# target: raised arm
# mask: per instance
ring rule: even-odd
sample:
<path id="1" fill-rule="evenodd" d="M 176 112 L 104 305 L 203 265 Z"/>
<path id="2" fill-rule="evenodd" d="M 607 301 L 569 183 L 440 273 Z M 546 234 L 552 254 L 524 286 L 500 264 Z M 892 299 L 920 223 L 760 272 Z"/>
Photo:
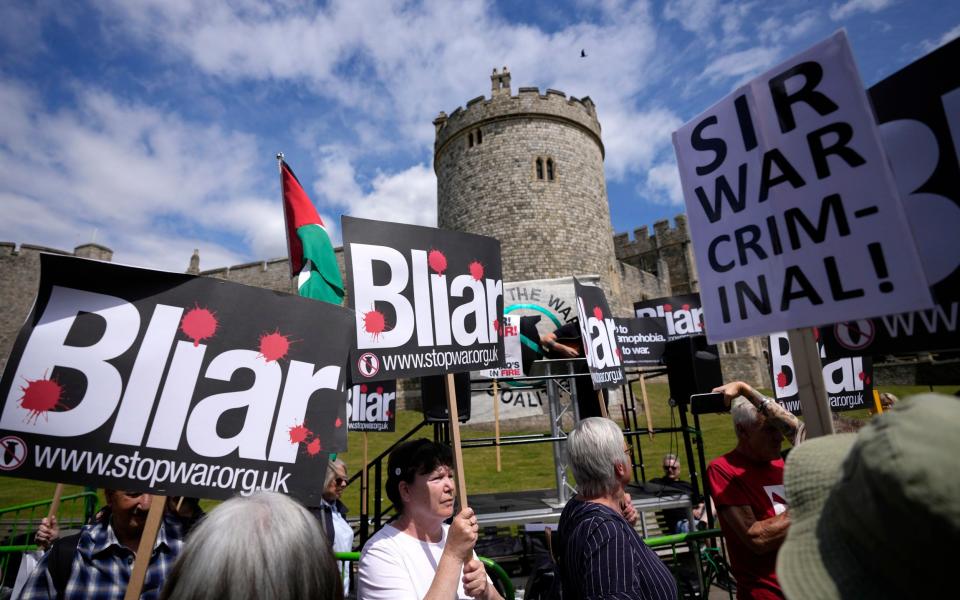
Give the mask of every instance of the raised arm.
<path id="1" fill-rule="evenodd" d="M 725 403 L 728 408 L 735 397 L 742 396 L 754 405 L 762 415 L 781 432 L 786 439 L 794 446 L 803 441 L 803 433 L 804 429 L 798 418 L 789 411 L 784 408 L 776 401 L 761 394 L 746 383 L 741 381 L 735 381 L 713 389 L 714 392 L 723 392 Z"/>

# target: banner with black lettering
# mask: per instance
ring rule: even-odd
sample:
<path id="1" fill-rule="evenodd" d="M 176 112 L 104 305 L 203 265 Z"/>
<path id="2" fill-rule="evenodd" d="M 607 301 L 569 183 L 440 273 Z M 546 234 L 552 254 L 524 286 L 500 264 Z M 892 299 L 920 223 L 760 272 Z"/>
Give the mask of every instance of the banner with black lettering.
<path id="1" fill-rule="evenodd" d="M 624 374 L 621 352 L 617 344 L 614 320 L 602 289 L 598 287 L 584 285 L 574 276 L 574 285 L 580 326 L 583 342 L 584 352 L 594 389 L 619 387 L 624 381 Z"/>
<path id="2" fill-rule="evenodd" d="M 353 337 L 352 311 L 326 303 L 210 278 L 148 270 L 43 253 L 39 289 L 34 308 L 20 332 L 0 383 L 0 442 L 5 452 L 0 474 L 90 486 L 220 499 L 264 489 L 290 494 L 307 503 L 319 499 L 328 452 L 346 451 L 345 370 Z"/>
<path id="3" fill-rule="evenodd" d="M 827 359 L 822 346 L 818 341 L 822 366 L 823 378 L 831 411 L 844 411 L 870 407 L 873 402 L 873 371 L 870 357 L 850 357 L 831 360 Z M 769 366 L 774 387 L 775 399 L 783 406 L 795 414 L 801 414 L 798 386 L 796 382 L 794 364 L 787 335 L 784 331 L 769 335 Z"/>
<path id="4" fill-rule="evenodd" d="M 634 303 L 634 312 L 636 317 L 663 318 L 667 329 L 667 341 L 704 334 L 703 317 L 703 311 L 699 294 L 694 293 L 667 297 L 637 302 Z"/>
<path id="5" fill-rule="evenodd" d="M 869 94 L 879 125 L 880 133 L 935 302 L 931 309 L 864 319 L 820 327 L 828 356 L 877 355 L 960 349 L 960 234 L 960 135 L 960 38 L 957 38 L 870 88 Z"/>
<path id="6" fill-rule="evenodd" d="M 916 248 L 847 39 L 842 30 L 741 87 L 673 134 L 699 277 L 707 327 L 706 334 L 711 343 L 824 323 L 929 308 L 933 303 Z"/>
<path id="7" fill-rule="evenodd" d="M 345 217 L 342 223 L 348 294 L 351 304 L 356 310 L 355 320 L 357 346 L 351 355 L 352 378 L 355 383 L 501 367 L 503 345 L 500 330 L 503 308 L 503 292 L 499 241 L 489 237 L 425 227 Z"/>
<path id="8" fill-rule="evenodd" d="M 617 342 L 622 354 L 623 365 L 658 365 L 664 352 L 667 340 L 667 324 L 664 318 L 655 317 L 632 318 L 614 318 Z"/>
<path id="9" fill-rule="evenodd" d="M 396 404 L 397 388 L 395 380 L 365 383 L 352 386 L 348 394 L 346 411 L 348 431 L 383 432 L 394 432 L 396 424 Z"/>

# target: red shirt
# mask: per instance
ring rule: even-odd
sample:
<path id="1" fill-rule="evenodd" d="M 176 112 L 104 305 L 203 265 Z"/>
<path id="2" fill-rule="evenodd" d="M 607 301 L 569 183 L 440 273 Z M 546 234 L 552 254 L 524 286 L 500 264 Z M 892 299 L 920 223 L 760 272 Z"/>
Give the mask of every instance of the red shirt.
<path id="1" fill-rule="evenodd" d="M 773 517 L 785 511 L 787 507 L 783 482 L 784 461 L 780 459 L 767 462 L 755 462 L 736 449 L 710 462 L 707 473 L 715 504 L 719 506 L 749 506 L 758 522 Z M 738 586 L 738 598 L 750 598 L 762 600 L 784 598 L 775 574 L 776 552 L 759 555 L 752 552 L 721 518 L 720 523 L 728 548 L 732 570 Z"/>

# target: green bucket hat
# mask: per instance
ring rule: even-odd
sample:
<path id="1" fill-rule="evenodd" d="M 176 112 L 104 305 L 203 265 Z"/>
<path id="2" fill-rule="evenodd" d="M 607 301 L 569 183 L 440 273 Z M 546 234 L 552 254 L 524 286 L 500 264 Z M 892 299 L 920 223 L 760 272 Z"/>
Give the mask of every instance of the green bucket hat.
<path id="1" fill-rule="evenodd" d="M 790 600 L 856 598 L 915 598 L 942 597 L 956 591 L 958 569 L 955 559 L 960 538 L 960 399 L 934 394 L 911 397 L 872 421 L 857 434 L 839 434 L 808 440 L 791 452 L 786 464 L 784 481 L 792 522 L 777 558 L 777 577 L 785 594 Z"/>

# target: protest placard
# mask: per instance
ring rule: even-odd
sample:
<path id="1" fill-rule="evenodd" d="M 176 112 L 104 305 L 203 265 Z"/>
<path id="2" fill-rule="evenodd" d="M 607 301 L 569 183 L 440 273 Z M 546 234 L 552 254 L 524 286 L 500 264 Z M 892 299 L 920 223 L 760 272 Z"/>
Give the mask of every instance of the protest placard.
<path id="1" fill-rule="evenodd" d="M 704 334 L 703 311 L 699 294 L 694 293 L 634 302 L 634 312 L 637 317 L 664 318 L 667 329 L 667 341 L 673 341 L 677 339 Z"/>
<path id="2" fill-rule="evenodd" d="M 574 277 L 577 308 L 583 344 L 583 349 L 594 389 L 611 388 L 621 385 L 624 381 L 624 374 L 621 352 L 617 344 L 614 321 L 602 289 L 594 286 L 583 285 Z"/>
<path id="3" fill-rule="evenodd" d="M 349 431 L 377 432 L 394 432 L 396 423 L 396 404 L 397 388 L 395 380 L 377 382 L 353 385 L 348 393 L 346 413 Z"/>
<path id="4" fill-rule="evenodd" d="M 960 67 L 960 38 L 957 38 L 870 88 L 869 96 L 878 121 L 883 142 L 935 302 L 933 309 L 867 318 L 821 327 L 821 334 L 828 356 L 877 355 L 960 349 L 958 326 L 960 319 L 960 206 Z"/>
<path id="5" fill-rule="evenodd" d="M 500 330 L 503 341 L 504 351 L 503 367 L 495 369 L 487 369 L 479 371 L 481 377 L 492 379 L 515 377 L 520 377 L 524 375 L 520 331 L 521 316 L 517 314 L 508 314 L 503 316 L 503 325 Z"/>
<path id="6" fill-rule="evenodd" d="M 636 366 L 643 365 L 659 365 L 667 342 L 667 324 L 664 318 L 655 317 L 632 318 L 614 318 L 617 343 L 621 351 L 623 364 Z"/>
<path id="7" fill-rule="evenodd" d="M 930 307 L 932 302 L 916 249 L 845 34 L 841 31 L 744 85 L 673 134 L 699 276 L 708 336 L 711 343 L 789 329 Z"/>
<path id="8" fill-rule="evenodd" d="M 352 381 L 360 382 L 449 373 L 499 367 L 503 354 L 502 338 L 499 332 L 503 301 L 499 241 L 492 238 L 425 227 L 343 217 L 342 224 L 348 293 L 351 304 L 356 310 L 357 349 L 351 355 Z"/>
<path id="9" fill-rule="evenodd" d="M 820 345 L 823 380 L 828 401 L 832 411 L 837 412 L 865 408 L 872 404 L 873 386 L 872 360 L 868 357 L 849 357 L 832 360 L 828 359 Z M 769 335 L 769 367 L 773 383 L 774 397 L 781 405 L 795 414 L 802 414 L 795 368 L 787 333 L 780 332 Z"/>
<path id="10" fill-rule="evenodd" d="M 0 384 L 0 439 L 23 445 L 22 461 L 5 475 L 155 493 L 220 499 L 264 489 L 288 493 L 306 502 L 319 499 L 323 478 L 317 476 L 329 452 L 346 450 L 344 373 L 353 336 L 351 312 L 334 305 L 209 278 L 161 272 L 44 253 L 41 258 L 41 277 L 35 306 L 19 334 Z"/>

